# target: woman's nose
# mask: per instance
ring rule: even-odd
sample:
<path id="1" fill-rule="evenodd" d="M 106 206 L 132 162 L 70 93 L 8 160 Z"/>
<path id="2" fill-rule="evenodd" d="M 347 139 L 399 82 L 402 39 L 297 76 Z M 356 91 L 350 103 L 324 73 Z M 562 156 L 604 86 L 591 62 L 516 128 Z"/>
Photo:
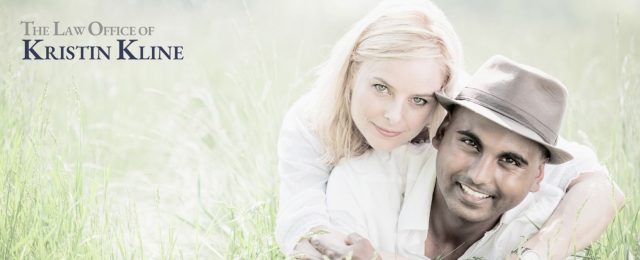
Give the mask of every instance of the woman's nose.
<path id="1" fill-rule="evenodd" d="M 388 105 L 384 115 L 387 120 L 388 120 L 390 124 L 395 124 L 399 122 L 401 120 L 403 111 L 403 106 L 402 102 L 395 101 Z"/>

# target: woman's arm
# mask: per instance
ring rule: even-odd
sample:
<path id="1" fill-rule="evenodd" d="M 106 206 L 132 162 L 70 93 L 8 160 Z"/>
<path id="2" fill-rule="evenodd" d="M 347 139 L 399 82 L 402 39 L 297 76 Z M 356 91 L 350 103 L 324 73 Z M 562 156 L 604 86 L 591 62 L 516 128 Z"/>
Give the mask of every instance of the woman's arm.
<path id="1" fill-rule="evenodd" d="M 622 206 L 624 202 L 624 195 L 614 182 L 610 180 L 605 172 L 582 173 L 570 183 L 566 194 L 552 214 L 542 227 L 540 231 L 530 238 L 523 246 L 537 252 L 546 259 L 564 259 L 575 252 L 585 248 L 597 240 L 613 220 L 616 213 Z"/>
<path id="2" fill-rule="evenodd" d="M 315 227 L 329 226 L 329 220 L 327 212 L 325 190 L 331 167 L 322 161 L 323 148 L 319 140 L 311 131 L 304 120 L 306 97 L 302 97 L 292 107 L 284 118 L 278 141 L 278 167 L 280 179 L 280 188 L 279 207 L 276 225 L 276 239 L 282 252 L 286 254 L 291 254 L 295 246 L 303 236 Z"/>
<path id="3" fill-rule="evenodd" d="M 599 163 L 596 154 L 589 148 L 579 144 L 560 139 L 558 143 L 575 157 L 572 161 L 556 166 L 548 166 L 545 170 L 545 182 L 556 185 L 567 192 L 552 214 L 538 232 L 531 237 L 523 246 L 532 249 L 543 257 L 551 259 L 564 259 L 575 252 L 582 250 L 597 240 L 612 221 L 616 213 L 622 206 L 624 202 L 624 195 L 618 187 L 609 177 L 608 171 Z"/>

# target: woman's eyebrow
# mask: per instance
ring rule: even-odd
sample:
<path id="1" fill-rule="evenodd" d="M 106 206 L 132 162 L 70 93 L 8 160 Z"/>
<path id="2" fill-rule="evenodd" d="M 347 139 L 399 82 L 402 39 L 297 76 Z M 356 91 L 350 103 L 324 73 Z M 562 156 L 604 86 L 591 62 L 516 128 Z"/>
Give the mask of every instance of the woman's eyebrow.
<path id="1" fill-rule="evenodd" d="M 431 98 L 435 98 L 435 95 L 433 94 L 419 94 L 414 96 L 416 96 L 416 97 Z"/>
<path id="2" fill-rule="evenodd" d="M 386 86 L 389 88 L 393 88 L 394 87 L 383 79 L 379 77 L 375 77 L 375 76 L 372 78 L 381 82 Z"/>
<path id="3" fill-rule="evenodd" d="M 391 89 L 394 89 L 394 87 L 386 81 L 380 77 L 374 76 L 373 79 L 374 79 L 381 82 L 386 86 Z M 435 95 L 433 94 L 417 94 L 413 96 L 420 97 L 431 98 L 435 98 Z"/>

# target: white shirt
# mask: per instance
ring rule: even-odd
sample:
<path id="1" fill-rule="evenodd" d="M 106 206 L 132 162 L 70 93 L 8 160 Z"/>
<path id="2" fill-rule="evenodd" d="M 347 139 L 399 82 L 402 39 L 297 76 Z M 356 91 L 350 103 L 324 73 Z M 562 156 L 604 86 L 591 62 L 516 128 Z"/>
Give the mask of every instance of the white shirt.
<path id="1" fill-rule="evenodd" d="M 325 150 L 318 138 L 310 129 L 306 117 L 306 105 L 310 96 L 303 96 L 292 107 L 284 118 L 278 141 L 278 164 L 280 180 L 280 187 L 279 208 L 276 223 L 276 239 L 283 253 L 290 254 L 298 240 L 313 227 L 321 225 L 332 226 L 327 212 L 326 187 L 332 168 L 321 160 Z M 574 176 L 570 174 L 563 174 L 553 177 L 546 169 L 545 182 L 552 183 L 564 190 Z M 576 165 L 580 166 L 584 164 L 586 169 L 593 164 L 597 164 L 597 157 L 574 160 Z M 415 179 L 409 179 L 405 183 L 413 183 Z M 566 170 L 578 171 L 581 167 Z"/>
<path id="2" fill-rule="evenodd" d="M 396 252 L 395 246 L 398 227 L 398 217 L 403 206 L 405 189 L 412 188 L 416 193 L 414 197 L 422 195 L 431 196 L 435 174 L 432 179 L 429 174 L 416 174 L 422 172 L 420 168 L 428 168 L 435 160 L 435 151 L 430 144 L 414 145 L 408 144 L 394 149 L 391 153 L 371 150 L 364 155 L 340 161 L 333 170 L 329 179 L 327 190 L 327 206 L 332 226 L 346 234 L 355 232 L 369 239 L 378 250 L 388 252 Z M 429 209 L 428 205 L 422 205 L 413 208 L 417 211 Z M 426 201 L 430 206 L 431 200 Z"/>
<path id="3" fill-rule="evenodd" d="M 428 144 L 417 145 L 407 144 L 387 153 L 373 151 L 358 157 L 342 160 L 332 171 L 327 188 L 327 205 L 332 225 L 345 233 L 356 232 L 369 239 L 376 249 L 412 259 L 424 259 L 424 243 L 427 236 L 432 197 L 435 186 L 435 165 L 436 151 Z M 472 259 L 477 256 L 486 259 L 504 259 L 509 253 L 537 231 L 551 214 L 564 195 L 564 187 L 581 172 L 601 171 L 605 170 L 595 159 L 595 155 L 588 148 L 572 143 L 568 143 L 563 140 L 561 145 L 575 156 L 576 160 L 560 165 L 546 165 L 545 178 L 538 192 L 530 193 L 519 205 L 503 214 L 498 224 L 470 247 L 460 259 Z"/>
<path id="4" fill-rule="evenodd" d="M 306 120 L 306 105 L 310 96 L 302 97 L 293 105 L 284 118 L 278 141 L 278 168 L 280 179 L 279 206 L 276 224 L 275 236 L 281 251 L 286 254 L 290 254 L 301 237 L 307 233 L 313 227 L 322 225 L 330 226 L 329 217 L 327 213 L 325 194 L 327 181 L 332 168 L 321 160 L 324 153 L 324 149 L 317 136 L 312 133 Z"/>

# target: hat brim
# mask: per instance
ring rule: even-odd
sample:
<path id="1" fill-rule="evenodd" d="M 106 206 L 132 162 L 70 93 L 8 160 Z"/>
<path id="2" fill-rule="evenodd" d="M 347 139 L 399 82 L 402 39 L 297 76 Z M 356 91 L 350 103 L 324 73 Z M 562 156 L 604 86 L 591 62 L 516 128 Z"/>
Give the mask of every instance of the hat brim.
<path id="1" fill-rule="evenodd" d="M 442 92 L 436 92 L 436 97 L 439 103 L 449 112 L 455 105 L 463 107 L 507 129 L 544 146 L 550 152 L 550 157 L 547 163 L 552 164 L 560 164 L 573 159 L 573 155 L 553 144 L 548 143 L 541 138 L 538 134 L 518 122 L 513 120 L 485 107 L 469 101 L 451 99 Z"/>

